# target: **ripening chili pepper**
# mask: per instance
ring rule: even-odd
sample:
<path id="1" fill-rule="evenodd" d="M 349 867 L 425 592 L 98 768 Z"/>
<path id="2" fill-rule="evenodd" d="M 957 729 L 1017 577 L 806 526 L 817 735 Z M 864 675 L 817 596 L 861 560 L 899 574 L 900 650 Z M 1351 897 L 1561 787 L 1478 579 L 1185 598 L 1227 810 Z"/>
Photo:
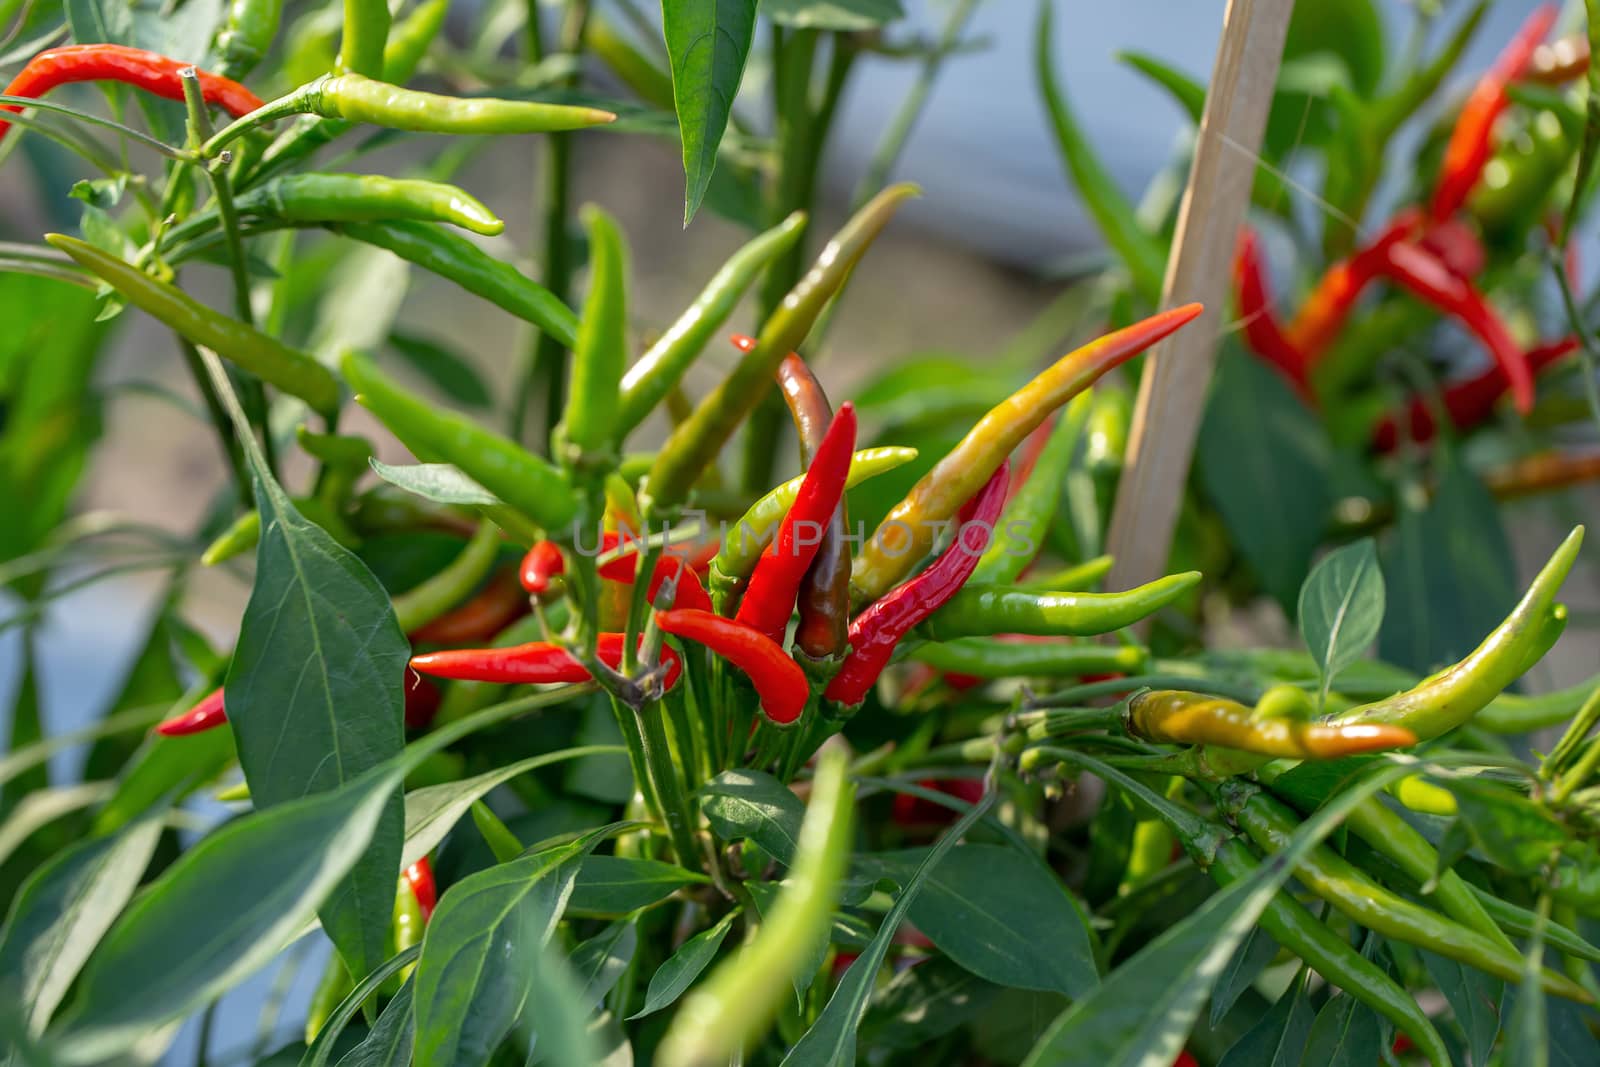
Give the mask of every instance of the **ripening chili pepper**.
<path id="1" fill-rule="evenodd" d="M 409 634 L 429 624 L 463 602 L 490 572 L 499 553 L 502 539 L 499 530 L 492 522 L 482 521 L 459 553 L 448 565 L 413 588 L 392 598 L 395 613 L 402 631 Z"/>
<path id="2" fill-rule="evenodd" d="M 1247 227 L 1240 232 L 1234 260 L 1234 285 L 1243 334 L 1249 347 L 1274 366 L 1304 395 L 1306 391 L 1309 363 L 1308 354 L 1289 339 L 1275 311 L 1257 238 L 1253 230 Z"/>
<path id="3" fill-rule="evenodd" d="M 919 627 L 930 639 L 940 641 L 961 637 L 1012 634 L 1055 636 L 1090 636 L 1108 633 L 1133 624 L 1178 599 L 1198 584 L 1202 574 L 1193 571 L 1167 576 L 1127 591 L 1112 593 L 1032 592 L 1009 585 L 969 583 Z"/>
<path id="4" fill-rule="evenodd" d="M 838 510 L 851 461 L 857 426 L 853 405 L 846 401 L 833 418 L 804 477 L 801 486 L 774 539 L 756 563 L 735 618 L 781 643 L 804 576 L 821 548 L 824 529 Z"/>
<path id="5" fill-rule="evenodd" d="M 1493 66 L 1478 82 L 1460 112 L 1448 143 L 1430 204 L 1430 213 L 1434 220 L 1446 220 L 1460 208 L 1477 182 L 1492 151 L 1494 124 L 1509 103 L 1508 85 L 1521 75 L 1556 17 L 1556 6 L 1545 4 L 1534 11 L 1501 53 Z"/>
<path id="6" fill-rule="evenodd" d="M 217 37 L 218 69 L 222 76 L 237 79 L 250 72 L 268 52 L 278 31 L 282 16 L 283 0 L 231 0 L 223 27 Z"/>
<path id="7" fill-rule="evenodd" d="M 795 654 L 805 663 L 830 663 L 845 653 L 850 608 L 849 583 L 851 560 L 850 545 L 847 536 L 847 510 L 842 491 L 833 511 L 823 520 L 817 551 L 801 580 L 797 596 L 798 620 L 794 637 Z M 827 440 L 834 412 L 819 381 L 804 362 L 793 352 L 780 363 L 777 373 L 779 386 L 795 424 L 803 463 L 812 467 Z"/>
<path id="8" fill-rule="evenodd" d="M 330 370 L 308 354 L 289 347 L 253 327 L 208 308 L 175 287 L 150 276 L 129 263 L 79 239 L 59 234 L 47 234 L 45 239 L 102 280 L 129 302 L 191 341 L 210 350 L 266 382 L 301 399 L 322 415 L 337 412 L 341 393 L 339 383 Z"/>
<path id="9" fill-rule="evenodd" d="M 1137 645 L 1108 645 L 1016 636 L 1012 637 L 967 637 L 944 642 L 927 642 L 914 647 L 909 654 L 913 660 L 930 665 L 943 672 L 981 679 L 1014 677 L 1075 677 L 1135 674 L 1144 670 L 1149 660 L 1149 650 Z"/>
<path id="10" fill-rule="evenodd" d="M 508 684 L 576 683 L 590 680 L 591 674 L 565 647 L 549 642 L 537 641 L 526 644 L 501 648 L 464 649 L 440 651 L 413 656 L 410 661 L 411 668 L 419 673 L 450 679 Z M 598 636 L 597 655 L 601 662 L 616 670 L 621 662 L 624 637 L 622 633 L 608 632 Z M 677 655 L 669 649 L 663 649 L 662 661 L 667 667 L 663 686 L 670 689 L 680 675 L 681 663 Z"/>
<path id="11" fill-rule="evenodd" d="M 1585 76 L 1589 67 L 1590 47 L 1582 36 L 1572 35 L 1538 46 L 1521 74 L 1522 80 L 1551 85 L 1561 84 Z"/>
<path id="12" fill-rule="evenodd" d="M 47 50 L 32 58 L 3 91 L 7 95 L 36 98 L 61 85 L 91 81 L 117 81 L 170 100 L 182 102 L 186 97 L 179 73 L 192 65 L 141 49 L 111 44 L 80 44 Z M 205 71 L 196 71 L 205 102 L 221 107 L 237 118 L 262 106 L 261 100 L 248 89 L 233 80 Z M 21 105 L 0 105 L 0 112 L 22 113 Z M 9 132 L 11 124 L 0 119 L 0 140 Z"/>
<path id="13" fill-rule="evenodd" d="M 1356 723 L 1399 725 L 1411 730 L 1420 740 L 1429 740 L 1465 723 L 1494 699 L 1528 668 L 1528 653 L 1542 643 L 1544 621 L 1555 603 L 1555 596 L 1577 556 L 1585 528 L 1578 526 L 1570 533 L 1534 579 L 1522 599 L 1502 623 L 1465 659 L 1427 678 L 1411 689 L 1376 702 L 1354 707 L 1328 720 L 1333 725 Z"/>
<path id="14" fill-rule="evenodd" d="M 662 632 L 702 644 L 747 675 L 757 691 L 762 709 L 770 721 L 781 726 L 793 724 L 803 712 L 809 693 L 809 685 L 803 669 L 772 639 L 750 625 L 703 610 L 676 609 L 655 613 Z"/>
<path id="15" fill-rule="evenodd" d="M 365 174 L 314 173 L 285 176 L 263 184 L 236 199 L 238 212 L 304 223 L 412 220 L 449 223 L 486 236 L 503 232 L 505 223 L 471 195 L 452 185 L 417 179 L 397 179 Z"/>
<path id="16" fill-rule="evenodd" d="M 1385 260 L 1385 274 L 1431 305 L 1459 320 L 1484 345 L 1507 380 L 1518 411 L 1525 415 L 1531 410 L 1534 399 L 1533 375 L 1526 356 L 1496 312 L 1471 283 L 1452 273 L 1445 264 L 1415 244 L 1400 242 L 1389 247 Z"/>
<path id="17" fill-rule="evenodd" d="M 1498 499 L 1509 499 L 1566 488 L 1600 480 L 1600 452 L 1590 451 L 1575 454 L 1549 450 L 1521 458 L 1487 470 L 1483 474 L 1484 483 Z"/>
<path id="18" fill-rule="evenodd" d="M 1159 743 L 1212 745 L 1283 758 L 1306 759 L 1334 759 L 1346 756 L 1406 747 L 1415 744 L 1418 737 L 1405 727 L 1383 724 L 1349 724 L 1334 726 L 1282 718 L 1261 718 L 1243 704 L 1202 694 L 1173 690 L 1148 690 L 1134 696 L 1126 706 L 1124 725 L 1130 735 Z"/>
<path id="19" fill-rule="evenodd" d="M 744 418 L 773 386 L 774 371 L 785 355 L 797 348 L 880 232 L 905 200 L 920 193 L 916 186 L 902 183 L 888 187 L 862 207 L 824 247 L 811 267 L 782 300 L 763 326 L 757 345 L 674 432 L 658 453 L 639 497 L 646 515 L 655 515 L 677 507 Z"/>
<path id="20" fill-rule="evenodd" d="M 825 698 L 848 708 L 860 704 L 877 681 L 899 642 L 915 627 L 948 602 L 969 579 L 987 545 L 1001 511 L 1008 483 L 1009 460 L 1003 458 L 984 486 L 961 507 L 951 545 L 931 566 L 880 599 L 853 619 L 848 632 L 850 651 L 824 692 Z M 969 536 L 971 532 L 977 533 L 976 545 Z"/>
<path id="21" fill-rule="evenodd" d="M 1502 366 L 1495 364 L 1479 374 L 1444 386 L 1437 400 L 1457 430 L 1467 430 L 1481 424 L 1492 414 L 1495 404 L 1510 386 Z M 1406 427 L 1406 439 L 1419 443 L 1431 442 L 1437 431 L 1433 402 L 1421 396 L 1412 399 L 1403 411 L 1389 414 L 1378 423 L 1373 432 L 1372 445 L 1379 452 L 1391 452 L 1401 441 L 1402 426 Z M 1568 337 L 1530 349 L 1523 355 L 1530 374 L 1535 375 L 1576 351 L 1580 345 L 1576 337 Z"/>
<path id="22" fill-rule="evenodd" d="M 1018 444 L 1056 410 L 1107 372 L 1196 318 L 1203 308 L 1195 303 L 1162 312 L 1101 338 L 1066 355 L 984 416 L 948 454 L 940 460 L 887 515 L 853 564 L 852 593 L 856 602 L 866 604 L 884 595 L 927 554 L 937 526 L 952 517 L 964 501 L 973 497 Z M 898 544 L 890 544 L 890 534 L 898 530 L 905 534 Z"/>
<path id="23" fill-rule="evenodd" d="M 424 857 L 406 868 L 404 878 L 421 910 L 424 923 L 430 918 L 437 904 L 437 892 L 435 880 L 430 861 Z"/>
<path id="24" fill-rule="evenodd" d="M 211 729 L 227 721 L 224 702 L 224 689 L 219 687 L 203 698 L 188 711 L 163 721 L 155 727 L 157 733 L 163 736 L 186 736 Z"/>
<path id="25" fill-rule="evenodd" d="M 1043 424 L 1034 434 L 1046 434 L 1026 480 L 1010 494 L 992 542 L 979 561 L 970 582 L 1009 585 L 1025 570 L 1041 549 L 1063 494 L 1063 485 L 1095 402 L 1093 392 L 1084 392 L 1070 401 L 1052 429 Z"/>
<path id="26" fill-rule="evenodd" d="M 596 206 L 588 204 L 582 212 L 590 248 L 590 288 L 584 303 L 571 362 L 569 396 L 558 434 L 564 446 L 570 450 L 569 463 L 602 457 L 611 451 L 619 402 L 619 387 L 627 355 L 627 321 L 626 298 L 627 251 L 620 231 L 612 218 Z"/>
<path id="27" fill-rule="evenodd" d="M 576 345 L 578 316 L 557 296 L 510 265 L 486 253 L 463 236 L 421 222 L 390 222 L 386 223 L 341 223 L 328 227 L 338 233 L 388 251 L 454 283 L 540 329 L 569 349 Z"/>
<path id="28" fill-rule="evenodd" d="M 1421 225 L 1420 216 L 1414 209 L 1400 213 L 1372 240 L 1348 257 L 1328 267 L 1289 324 L 1284 335 L 1287 343 L 1303 357 L 1309 370 L 1319 359 L 1338 335 L 1367 285 L 1380 275 L 1385 266 L 1389 247 L 1414 235 Z"/>
<path id="29" fill-rule="evenodd" d="M 1388 938 L 1422 948 L 1507 981 L 1520 981 L 1523 964 L 1520 954 L 1477 932 L 1387 890 L 1324 844 L 1311 849 L 1295 868 L 1295 877 L 1309 890 L 1355 922 Z M 1239 782 L 1223 786 L 1223 801 L 1233 818 L 1258 846 L 1271 854 L 1284 850 L 1299 825 L 1291 810 L 1255 787 Z M 1541 983 L 1546 992 L 1587 1004 L 1593 999 L 1583 987 L 1564 976 L 1545 969 Z"/>
<path id="30" fill-rule="evenodd" d="M 566 528 L 577 514 L 578 500 L 572 488 L 553 466 L 506 438 L 484 429 L 471 419 L 443 410 L 407 391 L 378 370 L 371 359 L 353 351 L 346 353 L 340 365 L 346 380 L 357 394 L 357 401 L 374 413 L 420 460 L 450 462 L 546 530 Z"/>
<path id="31" fill-rule="evenodd" d="M 493 578 L 477 593 L 463 603 L 421 626 L 405 632 L 414 643 L 424 644 L 454 645 L 490 640 L 510 625 L 531 612 L 529 600 L 509 574 L 502 573 Z"/>
<path id="32" fill-rule="evenodd" d="M 805 212 L 794 212 L 781 223 L 759 235 L 738 249 L 708 282 L 700 294 L 650 348 L 623 375 L 617 425 L 617 438 L 625 438 L 664 400 L 738 304 L 746 289 L 772 262 L 796 245 L 808 221 Z"/>
<path id="33" fill-rule="evenodd" d="M 800 476 L 782 484 L 756 501 L 726 533 L 710 565 L 710 581 L 715 592 L 722 596 L 740 587 L 776 533 L 782 519 L 794 502 L 804 478 Z M 915 459 L 918 453 L 914 448 L 884 447 L 857 451 L 853 456 L 845 487 L 851 488 L 867 479 L 895 469 Z"/>

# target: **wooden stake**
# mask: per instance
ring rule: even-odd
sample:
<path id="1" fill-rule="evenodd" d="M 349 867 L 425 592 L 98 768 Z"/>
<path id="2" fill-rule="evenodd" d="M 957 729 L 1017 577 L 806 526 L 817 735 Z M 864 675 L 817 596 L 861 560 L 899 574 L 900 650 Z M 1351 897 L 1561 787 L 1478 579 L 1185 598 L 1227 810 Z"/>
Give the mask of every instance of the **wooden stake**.
<path id="1" fill-rule="evenodd" d="M 1130 433 L 1129 448 L 1109 530 L 1108 551 L 1116 558 L 1108 588 L 1128 588 L 1157 578 L 1165 569 L 1229 301 L 1229 282 L 1236 239 L 1250 198 L 1258 152 L 1277 77 L 1293 0 L 1229 0 L 1191 171 L 1185 191 L 1164 282 L 1162 307 L 1198 300 L 1207 308 L 1201 317 L 1152 351 L 1145 364 Z"/>

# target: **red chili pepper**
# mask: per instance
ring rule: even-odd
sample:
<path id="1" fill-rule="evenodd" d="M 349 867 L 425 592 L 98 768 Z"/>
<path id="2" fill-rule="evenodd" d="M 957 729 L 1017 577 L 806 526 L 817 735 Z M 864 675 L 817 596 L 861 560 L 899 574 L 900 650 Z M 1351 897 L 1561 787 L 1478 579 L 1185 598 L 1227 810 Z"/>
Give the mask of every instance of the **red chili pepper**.
<path id="1" fill-rule="evenodd" d="M 821 548 L 823 531 L 842 497 L 855 445 L 857 422 L 853 404 L 844 402 L 830 423 L 798 491 L 775 536 L 756 563 L 735 618 L 781 644 L 803 577 Z"/>
<path id="2" fill-rule="evenodd" d="M 548 642 L 533 642 L 505 648 L 462 649 L 432 652 L 411 657 L 410 665 L 417 673 L 452 679 L 506 684 L 575 683 L 590 680 L 591 674 L 565 647 Z M 597 653 L 600 661 L 615 669 L 621 663 L 624 634 L 609 631 L 599 635 Z M 669 690 L 679 677 L 681 663 L 675 652 L 663 648 L 662 657 L 668 668 L 664 684 Z"/>
<path id="3" fill-rule="evenodd" d="M 178 72 L 192 65 L 141 49 L 109 44 L 85 44 L 50 49 L 34 57 L 4 90 L 7 95 L 38 98 L 59 85 L 81 82 L 110 80 L 128 84 L 168 99 L 182 102 L 185 92 Z M 263 102 L 246 87 L 230 79 L 205 71 L 197 71 L 204 101 L 221 107 L 237 118 L 261 107 Z M 0 105 L 0 110 L 18 114 L 25 109 L 16 105 Z M 10 122 L 0 122 L 0 140 L 10 131 Z"/>
<path id="4" fill-rule="evenodd" d="M 404 876 L 416 900 L 424 921 L 428 921 L 436 906 L 437 900 L 436 882 L 428 858 L 424 857 L 405 869 Z"/>
<path id="5" fill-rule="evenodd" d="M 1534 397 L 1533 375 L 1526 357 L 1498 315 L 1471 283 L 1455 274 L 1441 261 L 1417 245 L 1409 243 L 1396 243 L 1388 247 L 1385 259 L 1385 273 L 1426 302 L 1459 320 L 1488 350 L 1508 382 L 1518 410 L 1525 415 L 1532 408 Z"/>
<path id="6" fill-rule="evenodd" d="M 1449 385 L 1442 390 L 1439 400 L 1456 429 L 1468 429 L 1485 421 L 1491 414 L 1495 404 L 1508 388 L 1508 381 L 1502 369 L 1497 364 L 1475 376 Z M 1378 452 L 1391 452 L 1400 442 L 1402 425 L 1408 427 L 1407 439 L 1420 443 L 1431 441 L 1437 430 L 1432 405 L 1424 397 L 1414 397 L 1403 411 L 1391 413 L 1378 423 L 1373 433 L 1372 446 Z M 1525 360 L 1534 375 L 1577 350 L 1579 342 L 1574 336 L 1529 349 Z"/>
<path id="7" fill-rule="evenodd" d="M 1245 339 L 1250 348 L 1278 369 L 1305 396 L 1309 363 L 1306 352 L 1290 341 L 1275 313 L 1258 242 L 1253 230 L 1245 228 L 1240 231 L 1234 265 L 1234 282 Z"/>
<path id="8" fill-rule="evenodd" d="M 211 729 L 227 722 L 224 704 L 224 689 L 220 687 L 203 698 L 188 711 L 159 723 L 155 729 L 158 734 L 171 737 L 192 735 Z"/>
<path id="9" fill-rule="evenodd" d="M 1373 240 L 1346 259 L 1336 262 L 1327 269 L 1284 333 L 1286 342 L 1303 356 L 1308 370 L 1335 339 L 1366 286 L 1383 271 L 1389 246 L 1411 236 L 1418 228 L 1420 217 L 1414 208 L 1400 213 Z"/>
<path id="10" fill-rule="evenodd" d="M 1458 219 L 1448 219 L 1430 224 L 1418 238 L 1418 244 L 1439 259 L 1456 275 L 1465 279 L 1475 278 L 1483 270 L 1488 257 L 1481 240 L 1471 226 Z"/>
<path id="11" fill-rule="evenodd" d="M 519 580 L 523 588 L 531 595 L 542 595 L 549 590 L 550 581 L 554 576 L 564 573 L 565 560 L 560 548 L 554 541 L 544 540 L 534 544 L 524 558 L 519 571 Z M 604 536 L 616 539 L 616 533 L 608 533 Z"/>
<path id="12" fill-rule="evenodd" d="M 710 609 L 711 601 L 692 565 L 687 566 L 683 558 L 674 554 L 667 554 L 658 559 L 647 594 L 652 603 L 663 581 L 673 578 L 680 581 L 676 602 L 679 606 Z M 565 559 L 559 546 L 550 541 L 541 541 L 532 546 L 521 565 L 519 577 L 523 589 L 534 595 L 540 595 L 548 591 L 551 578 L 564 573 Z M 630 551 L 598 565 L 600 578 L 632 585 L 637 567 L 636 551 Z M 622 535 L 614 530 L 602 533 L 600 550 L 602 554 L 614 552 L 622 543 Z"/>
<path id="13" fill-rule="evenodd" d="M 922 827 L 947 825 L 959 817 L 959 812 L 922 797 L 907 793 L 897 793 L 892 804 L 891 819 L 897 825 L 903 827 Z M 951 796 L 975 805 L 983 796 L 982 780 L 969 778 L 951 779 L 925 779 L 918 782 L 919 786 Z"/>
<path id="14" fill-rule="evenodd" d="M 431 682 L 408 671 L 404 693 L 404 720 L 406 728 L 416 730 L 424 730 L 430 725 L 439 707 L 442 697 L 441 690 Z"/>
<path id="15" fill-rule="evenodd" d="M 1199 1067 L 1198 1060 L 1187 1050 L 1181 1050 L 1171 1067 Z"/>
<path id="16" fill-rule="evenodd" d="M 529 613 L 531 609 L 528 599 L 504 573 L 492 578 L 482 590 L 456 608 L 411 632 L 408 637 L 415 643 L 448 645 L 490 640 L 513 622 Z"/>
<path id="17" fill-rule="evenodd" d="M 718 616 L 709 611 L 692 609 L 676 609 L 656 613 L 659 626 L 666 633 L 702 644 L 745 673 L 756 688 L 764 714 L 777 725 L 790 725 L 800 717 L 810 693 L 804 670 L 772 639 L 748 624 Z"/>
<path id="18" fill-rule="evenodd" d="M 1557 14 L 1556 6 L 1547 4 L 1536 9 L 1498 57 L 1493 67 L 1479 80 L 1460 112 L 1446 148 L 1430 207 L 1431 217 L 1438 222 L 1447 219 L 1460 208 L 1479 179 L 1493 149 L 1494 124 L 1509 103 L 1508 86 L 1527 68 L 1539 44 L 1549 30 Z"/>
<path id="19" fill-rule="evenodd" d="M 970 577 L 991 537 L 1003 506 L 1008 479 L 1009 460 L 1002 463 L 981 490 L 964 504 L 958 517 L 957 536 L 949 548 L 925 570 L 877 600 L 852 621 L 849 634 L 850 652 L 824 693 L 828 700 L 847 706 L 860 704 L 888 663 L 896 645 L 913 628 L 949 600 Z M 977 532 L 979 544 L 969 544 L 969 532 Z"/>

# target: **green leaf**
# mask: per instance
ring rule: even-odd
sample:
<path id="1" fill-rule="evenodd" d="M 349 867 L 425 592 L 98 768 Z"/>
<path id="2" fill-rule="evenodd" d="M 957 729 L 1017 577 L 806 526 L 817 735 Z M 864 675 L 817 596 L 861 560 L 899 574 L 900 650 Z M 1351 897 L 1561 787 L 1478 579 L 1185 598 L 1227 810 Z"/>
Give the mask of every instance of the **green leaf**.
<path id="1" fill-rule="evenodd" d="M 1207 90 L 1204 83 L 1154 56 L 1139 51 L 1123 51 L 1116 54 L 1117 59 L 1142 74 L 1168 93 L 1193 122 L 1198 124 L 1203 114 Z"/>
<path id="2" fill-rule="evenodd" d="M 960 1027 L 989 1015 L 999 989 L 951 961 L 935 957 L 900 972 L 874 996 L 871 1007 L 862 1024 L 862 1039 L 869 1047 L 895 1050 L 919 1048 Z"/>
<path id="3" fill-rule="evenodd" d="M 1383 571 L 1392 578 L 1388 606 L 1379 640 L 1380 659 L 1424 673 L 1464 657 L 1509 611 L 1519 597 L 1509 544 L 1493 497 L 1480 481 L 1447 453 L 1440 456 L 1435 494 L 1424 509 L 1402 509 L 1383 553 Z"/>
<path id="4" fill-rule="evenodd" d="M 592 1012 L 622 977 L 632 960 L 637 947 L 637 921 L 626 920 L 610 924 L 599 933 L 576 947 L 569 961 L 577 986 L 581 991 L 580 1002 L 586 1012 Z"/>
<path id="5" fill-rule="evenodd" d="M 1372 0 L 1299 0 L 1294 7 L 1284 46 L 1284 62 L 1315 55 L 1335 56 L 1348 73 L 1354 89 L 1362 96 L 1370 96 L 1378 87 L 1384 73 L 1384 31 L 1383 22 Z"/>
<path id="6" fill-rule="evenodd" d="M 664 38 L 666 42 L 682 145 L 686 187 L 684 223 L 686 227 L 702 201 L 716 165 L 717 149 L 722 139 L 741 80 L 754 29 L 757 0 L 669 0 L 662 5 Z"/>
<path id="7" fill-rule="evenodd" d="M 1350 664 L 1359 660 L 1379 634 L 1384 612 L 1384 586 L 1373 541 L 1367 538 L 1333 551 L 1317 564 L 1301 588 L 1297 614 L 1301 635 L 1319 666 L 1321 685 L 1318 704 L 1324 702 L 1332 679 Z"/>
<path id="8" fill-rule="evenodd" d="M 1196 459 L 1203 488 L 1219 512 L 1235 545 L 1264 587 L 1288 611 L 1292 610 L 1315 549 L 1321 542 L 1331 502 L 1328 486 L 1332 450 L 1320 423 L 1276 373 L 1240 350 L 1223 352 L 1198 437 Z"/>
<path id="9" fill-rule="evenodd" d="M 1300 1067 L 1304 1050 L 1315 1018 L 1315 1013 L 1306 992 L 1306 972 L 1302 970 L 1301 974 L 1256 1024 L 1227 1051 L 1219 1062 L 1218 1067 Z"/>
<path id="10" fill-rule="evenodd" d="M 133 7 L 129 4 L 110 2 L 110 0 L 66 0 L 65 8 L 74 43 L 82 44 L 95 43 L 132 44 Z"/>
<path id="11" fill-rule="evenodd" d="M 23 883 L 0 933 L 0 972 L 25 1009 L 24 1021 L 33 1036 L 43 1031 L 88 957 L 133 894 L 155 850 L 163 825 L 161 817 L 148 817 L 116 836 L 87 840 L 52 857 Z"/>
<path id="12" fill-rule="evenodd" d="M 114 832 L 145 813 L 158 803 L 176 803 L 217 778 L 236 760 L 233 732 L 226 729 L 215 729 L 181 737 L 150 736 L 122 772 L 113 794 L 95 815 L 94 833 L 102 834 Z"/>
<path id="13" fill-rule="evenodd" d="M 605 916 L 625 914 L 659 903 L 686 886 L 708 883 L 710 879 L 673 864 L 649 859 L 595 854 L 585 859 L 573 887 L 568 910 L 574 914 Z"/>
<path id="14" fill-rule="evenodd" d="M 385 1007 L 372 1028 L 360 1043 L 337 1061 L 337 1067 L 409 1067 L 415 1037 L 415 1020 L 413 1012 L 413 982 L 408 979 Z"/>
<path id="15" fill-rule="evenodd" d="M 1343 994 L 1330 999 L 1318 1013 L 1311 1028 L 1304 1053 L 1303 1062 L 1331 1067 L 1365 1067 L 1380 1062 L 1382 1050 L 1379 1020 L 1374 1012 L 1349 995 Z"/>
<path id="16" fill-rule="evenodd" d="M 689 988 L 716 956 L 738 914 L 736 910 L 728 913 L 717 924 L 687 940 L 656 970 L 649 983 L 644 1006 L 629 1019 L 637 1019 L 653 1013 L 671 1005 Z"/>
<path id="17" fill-rule="evenodd" d="M 761 11 L 777 24 L 813 30 L 854 31 L 874 29 L 890 21 L 904 17 L 904 13 L 900 0 L 765 0 Z"/>
<path id="18" fill-rule="evenodd" d="M 453 465 L 441 463 L 431 463 L 397 466 L 373 459 L 370 464 L 374 472 L 385 481 L 407 491 L 437 503 L 469 505 L 495 505 L 500 503 L 499 499 Z"/>
<path id="19" fill-rule="evenodd" d="M 272 476 L 251 439 L 246 446 L 262 520 L 255 579 L 225 685 L 228 716 L 253 804 L 260 809 L 339 787 L 401 752 L 403 745 L 403 683 L 410 649 L 384 589 L 363 562 L 318 526 L 302 517 Z M 396 796 L 346 883 L 323 904 L 321 922 L 353 975 L 365 975 L 385 959 L 402 838 L 403 810 Z M 241 438 L 252 432 L 234 403 L 235 425 Z"/>
<path id="20" fill-rule="evenodd" d="M 965 844 L 954 848 L 934 871 L 925 876 L 924 888 L 909 910 L 910 921 L 943 952 L 975 974 L 1003 986 L 1060 992 L 1072 997 L 1082 996 L 1099 982 L 1085 917 L 1065 888 L 1039 861 L 1005 845 Z M 899 882 L 914 874 L 921 850 L 874 857 Z"/>
<path id="21" fill-rule="evenodd" d="M 1479 970 L 1419 948 L 1417 953 L 1440 992 L 1449 1003 L 1456 1022 L 1465 1037 L 1472 1064 L 1487 1063 L 1501 1024 L 1501 1007 L 1505 984 Z"/>
<path id="22" fill-rule="evenodd" d="M 1263 928 L 1255 928 L 1236 951 L 1224 970 L 1212 995 L 1209 1024 L 1215 1030 L 1241 995 L 1252 986 L 1256 979 L 1275 957 L 1278 951 L 1277 942 Z"/>
<path id="23" fill-rule="evenodd" d="M 200 841 L 134 902 L 100 945 L 83 975 L 72 1015 L 61 1024 L 60 1044 L 70 1059 L 93 1060 L 119 1053 L 153 1030 L 194 1012 L 270 961 L 309 925 L 317 909 L 365 854 L 382 817 L 394 800 L 404 767 L 396 761 L 338 789 L 292 801 L 236 820 Z M 389 882 L 392 903 L 394 873 Z"/>
<path id="24" fill-rule="evenodd" d="M 389 335 L 388 342 L 410 365 L 446 396 L 465 406 L 485 408 L 491 404 L 492 396 L 476 368 L 459 353 L 439 343 L 412 333 L 396 330 Z"/>
<path id="25" fill-rule="evenodd" d="M 526 933 L 512 945 L 513 955 L 526 977 L 524 981 L 530 1045 L 536 1046 L 539 1062 L 559 1067 L 632 1067 L 631 1050 L 619 1029 L 613 1026 L 608 1042 L 611 1054 L 604 1054 L 589 1013 L 583 1005 L 579 983 L 570 966 L 547 944 L 539 945 L 536 938 L 537 924 L 530 919 L 524 926 Z"/>
<path id="26" fill-rule="evenodd" d="M 760 771 L 739 769 L 724 771 L 701 788 L 702 808 L 715 834 L 727 843 L 749 838 L 781 863 L 787 865 L 792 861 L 804 812 L 804 804 L 794 793 L 775 778 Z"/>
<path id="27" fill-rule="evenodd" d="M 1539 804 L 1502 786 L 1476 780 L 1452 779 L 1448 785 L 1457 802 L 1459 821 L 1470 833 L 1472 842 L 1496 865 L 1518 876 L 1529 878 L 1539 875 L 1549 867 L 1568 840 L 1568 832 Z"/>

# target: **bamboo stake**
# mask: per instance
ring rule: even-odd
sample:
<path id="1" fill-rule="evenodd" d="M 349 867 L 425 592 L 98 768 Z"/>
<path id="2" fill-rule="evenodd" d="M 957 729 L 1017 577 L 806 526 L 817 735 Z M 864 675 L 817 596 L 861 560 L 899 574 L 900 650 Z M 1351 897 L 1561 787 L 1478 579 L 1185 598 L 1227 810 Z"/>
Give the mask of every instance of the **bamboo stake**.
<path id="1" fill-rule="evenodd" d="M 1198 300 L 1207 308 L 1201 318 L 1151 351 L 1145 364 L 1132 423 L 1126 465 L 1114 507 L 1108 541 L 1115 562 L 1109 588 L 1128 588 L 1159 577 L 1166 565 L 1229 300 L 1228 284 L 1237 233 L 1244 219 L 1256 170 L 1256 160 L 1277 76 L 1294 0 L 1229 0 L 1192 166 L 1182 203 L 1163 287 L 1163 306 Z"/>

